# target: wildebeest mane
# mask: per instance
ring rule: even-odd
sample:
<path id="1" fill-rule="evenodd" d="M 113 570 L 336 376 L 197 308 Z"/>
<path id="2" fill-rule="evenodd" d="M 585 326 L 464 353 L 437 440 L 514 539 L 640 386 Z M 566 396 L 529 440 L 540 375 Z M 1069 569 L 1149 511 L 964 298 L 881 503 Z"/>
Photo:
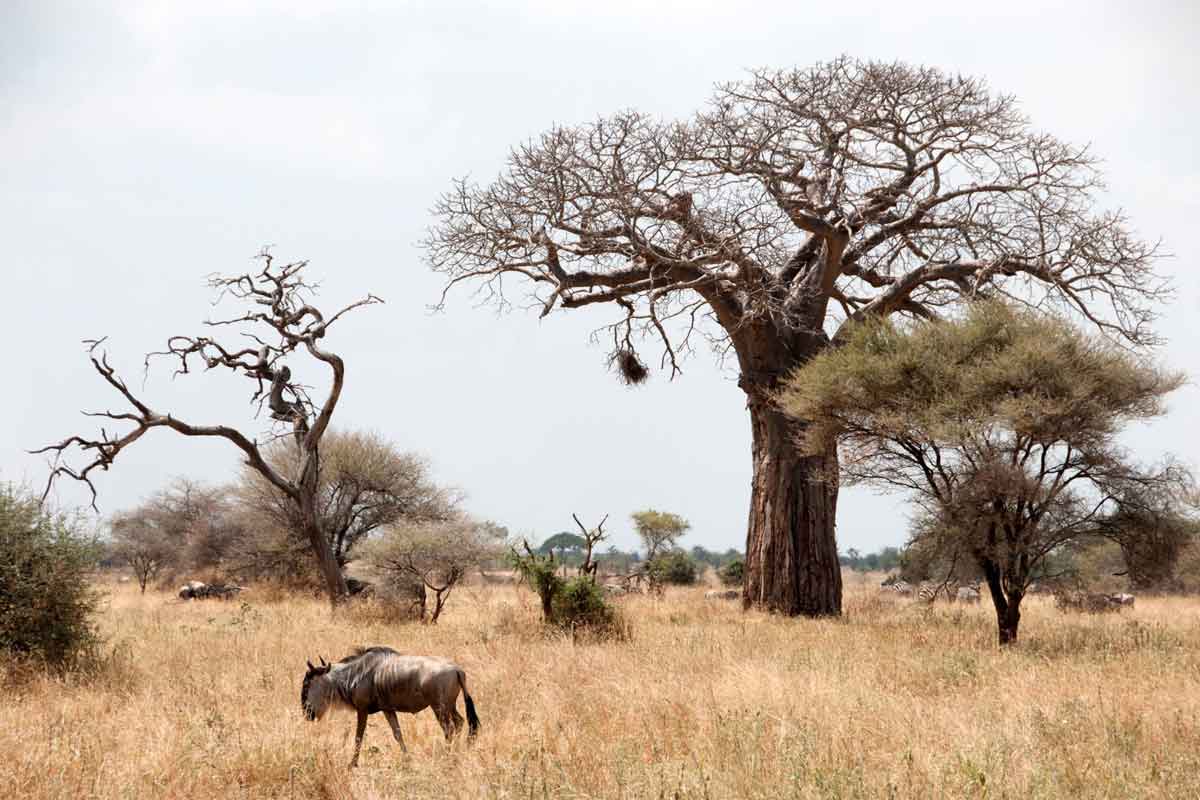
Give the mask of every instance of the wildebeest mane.
<path id="1" fill-rule="evenodd" d="M 349 655 L 345 656 L 336 663 L 341 664 L 345 664 L 367 655 L 375 653 L 384 654 L 393 654 L 398 655 L 398 652 L 389 647 L 381 646 L 363 647 L 359 646 L 352 649 Z"/>
<path id="2" fill-rule="evenodd" d="M 381 663 L 394 656 L 400 655 L 396 650 L 385 646 L 374 646 L 370 647 L 356 647 L 350 653 L 335 664 L 335 668 L 329 672 L 330 682 L 341 702 L 347 705 L 353 705 L 352 696 L 359 682 L 367 679 L 378 680 L 378 669 Z"/>

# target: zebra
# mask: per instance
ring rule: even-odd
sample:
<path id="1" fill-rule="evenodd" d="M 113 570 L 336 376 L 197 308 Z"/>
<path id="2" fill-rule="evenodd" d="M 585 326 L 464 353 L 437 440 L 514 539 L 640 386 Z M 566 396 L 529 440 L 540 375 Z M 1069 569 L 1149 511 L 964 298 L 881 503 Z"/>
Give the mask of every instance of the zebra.
<path id="1" fill-rule="evenodd" d="M 880 591 L 894 593 L 900 596 L 912 596 L 914 591 L 913 586 L 907 582 L 893 577 L 880 583 Z"/>
<path id="2" fill-rule="evenodd" d="M 948 602 L 978 603 L 980 599 L 980 583 L 964 583 L 944 581 L 923 581 L 917 589 L 916 596 L 919 601 L 932 604 L 941 596 Z"/>

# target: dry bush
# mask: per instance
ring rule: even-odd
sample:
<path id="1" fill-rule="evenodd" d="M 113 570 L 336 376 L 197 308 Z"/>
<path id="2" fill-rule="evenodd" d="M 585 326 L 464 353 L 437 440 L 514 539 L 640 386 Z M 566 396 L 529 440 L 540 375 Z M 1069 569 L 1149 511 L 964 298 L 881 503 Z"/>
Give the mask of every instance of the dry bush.
<path id="1" fill-rule="evenodd" d="M 1022 641 L 1002 652 L 995 645 L 991 610 L 879 602 L 877 586 L 851 585 L 842 619 L 800 620 L 742 611 L 734 604 L 703 603 L 703 588 L 668 588 L 662 599 L 631 595 L 618 603 L 638 624 L 634 641 L 589 641 L 542 633 L 539 602 L 529 591 L 509 586 L 462 586 L 458 610 L 435 627 L 332 614 L 321 598 L 297 597 L 273 603 L 185 604 L 160 595 L 138 596 L 136 584 L 111 584 L 100 628 L 109 641 L 125 642 L 136 679 L 125 690 L 99 682 L 39 679 L 8 695 L 0 710 L 0 794 L 20 798 L 331 797 L 481 798 L 500 797 L 642 798 L 1020 797 L 1027 798 L 1196 797 L 1200 791 L 1200 600 L 1150 597 L 1122 615 L 1062 617 L 1047 597 L 1027 600 Z M 400 717 L 410 756 L 401 755 L 381 718 L 371 718 L 359 770 L 348 770 L 353 719 L 343 715 L 316 724 L 303 721 L 297 697 L 306 658 L 339 658 L 356 645 L 377 644 L 453 658 L 465 668 L 484 727 L 475 742 L 446 745 L 432 713 Z"/>

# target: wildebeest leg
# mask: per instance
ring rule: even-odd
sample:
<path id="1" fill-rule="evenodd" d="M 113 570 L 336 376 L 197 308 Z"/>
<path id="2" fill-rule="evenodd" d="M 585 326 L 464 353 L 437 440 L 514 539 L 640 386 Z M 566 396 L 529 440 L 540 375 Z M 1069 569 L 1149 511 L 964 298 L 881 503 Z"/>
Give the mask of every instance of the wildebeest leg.
<path id="1" fill-rule="evenodd" d="M 439 706 L 434 708 L 435 714 L 443 730 L 446 740 L 450 741 L 455 731 L 450 715 L 445 707 Z"/>
<path id="2" fill-rule="evenodd" d="M 463 717 L 457 712 L 456 708 L 451 707 L 449 713 L 454 733 L 457 734 L 462 728 L 464 721 Z"/>
<path id="3" fill-rule="evenodd" d="M 397 717 L 394 711 L 385 711 L 384 714 L 392 730 L 395 739 L 399 744 L 403 752 L 407 752 Z"/>
<path id="4" fill-rule="evenodd" d="M 368 716 L 365 711 L 358 711 L 354 750 L 353 756 L 349 767 L 356 767 L 357 765 L 362 742 L 364 737 Z"/>

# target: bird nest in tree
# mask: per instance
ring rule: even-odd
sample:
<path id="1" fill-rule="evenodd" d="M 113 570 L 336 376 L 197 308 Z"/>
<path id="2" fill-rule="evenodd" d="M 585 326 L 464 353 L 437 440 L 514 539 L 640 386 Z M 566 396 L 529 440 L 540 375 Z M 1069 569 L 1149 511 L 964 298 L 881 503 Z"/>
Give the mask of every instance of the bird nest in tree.
<path id="1" fill-rule="evenodd" d="M 622 381 L 627 385 L 638 385 L 645 381 L 649 375 L 649 371 L 632 349 L 623 348 L 616 351 L 611 358 L 611 363 L 615 366 Z"/>

